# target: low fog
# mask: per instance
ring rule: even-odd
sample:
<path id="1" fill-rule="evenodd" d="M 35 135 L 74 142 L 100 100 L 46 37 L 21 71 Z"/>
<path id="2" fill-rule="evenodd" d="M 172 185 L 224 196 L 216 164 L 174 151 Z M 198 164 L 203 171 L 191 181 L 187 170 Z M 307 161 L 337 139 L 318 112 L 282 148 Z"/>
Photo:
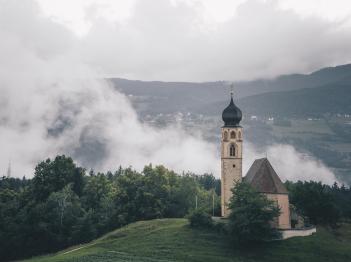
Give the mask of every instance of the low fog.
<path id="1" fill-rule="evenodd" d="M 283 144 L 275 144 L 262 149 L 257 149 L 251 142 L 247 142 L 244 147 L 243 172 L 245 175 L 255 159 L 266 157 L 271 163 L 276 172 L 283 181 L 289 180 L 295 182 L 299 180 L 304 181 L 320 181 L 326 184 L 332 185 L 335 182 L 340 183 L 331 170 L 320 161 L 312 156 L 298 151 L 291 145 Z"/>
<path id="2" fill-rule="evenodd" d="M 135 72 L 137 76 L 150 76 L 155 79 L 159 74 L 167 77 L 174 68 L 178 72 L 181 80 L 188 68 L 179 66 L 185 63 L 194 69 L 199 62 L 204 67 L 200 71 L 194 72 L 194 76 L 204 75 L 211 71 L 214 64 L 223 65 L 221 57 L 231 61 L 235 57 L 238 61 L 245 60 L 243 56 L 223 54 L 224 49 L 218 51 L 218 59 L 213 56 L 212 67 L 201 58 L 204 47 L 199 46 L 199 52 L 194 54 L 194 64 L 189 64 L 182 58 L 181 49 L 177 60 L 176 51 L 166 45 L 177 35 L 173 35 L 172 31 L 182 30 L 185 24 L 178 21 L 169 21 L 183 27 L 171 29 L 163 42 L 159 42 L 158 59 L 152 57 L 152 52 L 140 49 L 126 53 L 126 49 L 131 43 L 144 41 L 146 47 L 151 45 L 152 39 L 135 32 L 137 37 L 131 40 L 129 35 L 118 37 L 128 41 L 120 41 L 112 35 L 110 41 L 98 43 L 98 39 L 103 39 L 107 35 L 97 36 L 98 28 L 94 28 L 89 36 L 94 39 L 83 43 L 77 40 L 75 35 L 64 27 L 41 15 L 39 8 L 33 1 L 0 1 L 0 175 L 5 174 L 10 160 L 12 167 L 12 175 L 18 177 L 33 175 L 35 165 L 40 161 L 58 154 L 66 154 L 71 156 L 80 164 L 87 168 L 93 168 L 98 171 L 115 170 L 120 165 L 126 167 L 130 165 L 139 170 L 149 163 L 164 165 L 179 172 L 188 171 L 199 173 L 210 172 L 219 177 L 220 164 L 218 146 L 205 141 L 200 132 L 186 133 L 181 126 L 171 126 L 161 129 L 154 128 L 140 122 L 127 97 L 117 91 L 106 81 L 96 77 L 101 73 L 90 59 L 97 63 L 99 59 L 112 59 L 118 61 L 117 73 L 123 72 L 127 75 L 131 75 L 128 71 Z M 289 145 L 273 145 L 266 150 L 269 158 L 282 178 L 292 180 L 318 180 L 331 184 L 335 179 L 333 173 L 317 160 L 305 157 Z M 256 157 L 263 156 L 249 143 L 245 143 L 245 171 Z M 149 24 L 145 22 L 134 22 L 143 27 L 138 29 L 145 32 L 154 28 L 154 24 Z M 132 66 L 144 64 L 152 71 L 142 71 Z M 105 48 L 104 43 L 110 45 L 124 45 L 116 47 L 118 52 L 107 52 L 115 49 Z M 219 78 L 230 76 L 225 74 L 216 74 L 216 70 L 220 70 L 221 66 L 214 70 L 213 77 Z M 169 69 L 162 66 L 162 59 L 170 60 Z M 223 38 L 215 40 L 230 45 L 234 39 L 225 42 Z M 231 70 L 236 71 L 238 65 L 229 63 Z M 222 37 L 228 34 L 227 29 L 221 32 Z M 82 53 L 88 55 L 82 56 L 77 49 L 83 49 Z M 115 31 L 103 31 L 108 35 Z M 238 34 L 235 39 L 245 36 Z M 174 48 L 183 44 L 175 43 Z M 95 50 L 88 56 L 89 50 Z M 103 74 L 109 71 L 102 69 Z M 176 56 L 168 56 L 169 52 Z M 239 76 L 243 75 L 237 70 Z"/>

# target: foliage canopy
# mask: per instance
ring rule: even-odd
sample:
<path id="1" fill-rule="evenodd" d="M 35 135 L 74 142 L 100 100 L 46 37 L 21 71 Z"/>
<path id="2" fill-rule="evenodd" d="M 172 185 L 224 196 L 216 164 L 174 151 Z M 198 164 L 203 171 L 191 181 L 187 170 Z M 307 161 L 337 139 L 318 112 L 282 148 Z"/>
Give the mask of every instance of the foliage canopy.
<path id="1" fill-rule="evenodd" d="M 276 220 L 280 213 L 279 207 L 274 202 L 270 200 L 264 195 L 255 191 L 250 185 L 244 182 L 236 183 L 232 191 L 233 194 L 230 200 L 229 207 L 230 211 L 228 226 L 228 230 L 231 237 L 237 242 L 243 243 L 254 242 L 259 242 L 277 237 L 277 232 L 271 225 L 271 224 L 275 218 Z"/>
<path id="2" fill-rule="evenodd" d="M 183 217 L 195 206 L 195 196 L 198 196 L 198 204 L 200 208 L 212 206 L 212 195 L 218 182 L 212 175 L 206 174 L 201 176 L 192 174 L 179 175 L 161 166 L 146 166 L 142 172 L 138 172 L 129 168 L 118 168 L 116 172 L 95 173 L 92 169 L 87 176 L 85 169 L 77 166 L 71 158 L 61 155 L 52 160 L 48 159 L 39 163 L 36 167 L 33 179 L 20 179 L 3 177 L 0 181 L 0 261 L 16 259 L 59 250 L 71 245 L 87 242 L 113 229 L 138 220 L 146 220 L 158 218 Z M 215 211 L 220 212 L 219 196 L 215 195 Z"/>

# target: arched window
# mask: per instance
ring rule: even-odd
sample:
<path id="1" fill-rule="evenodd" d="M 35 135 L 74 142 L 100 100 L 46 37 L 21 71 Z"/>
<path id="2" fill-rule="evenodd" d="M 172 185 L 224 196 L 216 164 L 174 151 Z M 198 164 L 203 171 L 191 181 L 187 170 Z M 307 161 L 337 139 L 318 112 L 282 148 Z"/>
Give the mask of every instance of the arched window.
<path id="1" fill-rule="evenodd" d="M 233 130 L 230 134 L 230 138 L 233 139 L 235 139 L 236 138 L 236 134 Z"/>
<path id="2" fill-rule="evenodd" d="M 239 130 L 238 137 L 240 140 L 242 137 L 241 132 Z"/>
<path id="3" fill-rule="evenodd" d="M 226 141 L 228 140 L 228 133 L 226 130 L 223 135 L 223 140 Z"/>
<path id="4" fill-rule="evenodd" d="M 229 152 L 230 150 L 229 154 L 230 152 L 230 156 L 235 156 L 235 145 L 233 144 L 231 144 L 229 150 L 230 148 Z"/>

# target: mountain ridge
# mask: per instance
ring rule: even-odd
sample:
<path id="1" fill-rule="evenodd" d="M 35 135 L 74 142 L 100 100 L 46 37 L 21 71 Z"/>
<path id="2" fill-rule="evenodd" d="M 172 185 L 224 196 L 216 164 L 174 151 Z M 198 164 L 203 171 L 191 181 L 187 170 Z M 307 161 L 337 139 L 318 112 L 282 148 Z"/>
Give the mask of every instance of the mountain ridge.
<path id="1" fill-rule="evenodd" d="M 283 102 L 281 107 L 276 106 L 272 107 L 277 101 L 277 92 L 280 100 L 289 102 L 291 96 L 303 92 L 308 99 L 302 99 L 300 103 L 304 102 L 302 109 L 312 114 L 327 113 L 318 107 L 318 101 L 312 98 L 315 91 L 315 97 L 320 97 L 319 91 L 327 89 L 330 94 L 336 91 L 337 98 L 333 95 L 337 108 L 332 109 L 333 113 L 337 112 L 346 113 L 351 109 L 344 103 L 344 91 L 348 99 L 351 89 L 344 88 L 341 92 L 340 90 L 341 86 L 350 86 L 351 80 L 351 64 L 347 64 L 334 67 L 323 68 L 310 74 L 296 74 L 279 76 L 275 79 L 264 79 L 245 82 L 240 82 L 234 83 L 235 87 L 235 98 L 246 112 L 256 115 L 262 113 L 262 107 L 266 114 L 270 111 L 284 114 L 288 116 L 292 115 L 296 115 L 297 112 L 287 112 Z M 187 82 L 173 82 L 151 81 L 130 80 L 115 78 L 110 80 L 116 89 L 129 96 L 137 110 L 141 115 L 146 114 L 152 114 L 182 112 L 191 112 L 203 114 L 217 115 L 228 100 L 229 88 L 225 81 L 195 83 Z M 328 101 L 327 93 L 323 92 L 324 96 L 321 101 Z M 305 117 L 305 113 L 304 115 L 301 109 L 297 116 Z"/>

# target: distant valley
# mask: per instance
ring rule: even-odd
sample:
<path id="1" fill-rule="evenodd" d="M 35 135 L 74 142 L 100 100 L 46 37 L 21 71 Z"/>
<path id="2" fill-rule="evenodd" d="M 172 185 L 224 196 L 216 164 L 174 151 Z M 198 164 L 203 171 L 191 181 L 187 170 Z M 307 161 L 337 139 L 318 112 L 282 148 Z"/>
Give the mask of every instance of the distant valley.
<path id="1" fill-rule="evenodd" d="M 258 147 L 263 147 L 275 143 L 288 143 L 293 145 L 297 148 L 320 159 L 333 170 L 342 181 L 351 184 L 351 64 L 334 67 L 325 68 L 306 75 L 297 74 L 282 76 L 275 79 L 243 82 L 236 82 L 234 92 L 236 103 L 242 110 L 244 114 L 243 124 L 246 130 L 246 138 Z M 138 113 L 141 120 L 160 127 L 179 121 L 189 132 L 201 128 L 206 139 L 214 143 L 218 142 L 218 128 L 221 124 L 221 112 L 229 101 L 229 84 L 223 81 L 199 83 L 175 82 L 148 82 L 115 78 L 110 80 L 117 89 L 129 97 Z"/>

